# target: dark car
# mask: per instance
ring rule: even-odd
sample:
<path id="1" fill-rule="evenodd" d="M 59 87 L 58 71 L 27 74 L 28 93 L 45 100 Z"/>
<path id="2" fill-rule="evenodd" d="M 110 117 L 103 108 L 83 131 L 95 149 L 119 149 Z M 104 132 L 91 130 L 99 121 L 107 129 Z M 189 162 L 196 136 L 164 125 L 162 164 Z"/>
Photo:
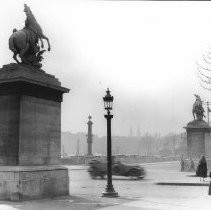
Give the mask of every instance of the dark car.
<path id="1" fill-rule="evenodd" d="M 143 167 L 140 166 L 136 164 L 129 164 L 121 163 L 119 160 L 112 165 L 112 174 L 118 176 L 122 176 L 140 179 L 142 179 L 145 177 L 146 173 Z M 90 175 L 93 179 L 99 177 L 103 179 L 107 174 L 107 163 L 99 160 L 92 160 L 89 164 L 88 173 L 89 171 Z"/>

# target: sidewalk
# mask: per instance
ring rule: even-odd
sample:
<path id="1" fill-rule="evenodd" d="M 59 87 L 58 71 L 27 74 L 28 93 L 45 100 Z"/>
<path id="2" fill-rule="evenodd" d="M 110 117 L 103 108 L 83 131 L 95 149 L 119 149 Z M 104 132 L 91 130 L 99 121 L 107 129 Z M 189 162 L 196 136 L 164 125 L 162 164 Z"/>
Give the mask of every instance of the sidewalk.
<path id="1" fill-rule="evenodd" d="M 1 201 L 0 202 L 0 210 L 90 210 L 101 209 L 105 207 L 110 207 L 115 205 L 119 205 L 126 202 L 130 202 L 134 200 L 132 199 L 120 197 L 118 198 L 104 198 L 99 196 L 85 195 L 81 195 L 79 196 L 68 196 L 60 197 L 49 199 L 36 200 L 19 202 Z"/>
<path id="2" fill-rule="evenodd" d="M 176 178 L 169 178 L 169 180 L 155 182 L 155 184 L 160 185 L 164 185 L 181 186 L 209 186 L 210 180 L 210 178 L 208 177 L 204 179 L 204 181 L 203 182 L 202 178 L 200 182 L 200 177 L 198 177 L 194 175 L 190 174 L 190 172 L 180 172 L 180 174 L 178 174 Z M 192 173 L 194 173 L 193 171 Z"/>
<path id="3" fill-rule="evenodd" d="M 211 210 L 211 197 L 207 196 L 201 197 L 197 199 L 179 199 L 157 198 L 153 197 L 149 198 L 141 198 L 137 200 L 133 199 L 125 198 L 99 198 L 97 199 L 93 198 L 92 200 L 80 197 L 72 196 L 67 197 L 62 197 L 49 200 L 49 199 L 42 200 L 36 201 L 27 201 L 19 203 L 15 202 L 3 202 L 3 204 L 0 204 L 0 210 L 60 210 L 92 210 L 96 209 L 105 210 Z"/>
<path id="4" fill-rule="evenodd" d="M 164 199 L 166 198 L 161 199 L 153 198 L 141 199 L 137 201 L 128 202 L 124 204 L 109 207 L 103 208 L 100 209 L 103 210 L 210 210 L 211 208 L 211 198 L 210 196 L 206 196 L 196 199 Z"/>

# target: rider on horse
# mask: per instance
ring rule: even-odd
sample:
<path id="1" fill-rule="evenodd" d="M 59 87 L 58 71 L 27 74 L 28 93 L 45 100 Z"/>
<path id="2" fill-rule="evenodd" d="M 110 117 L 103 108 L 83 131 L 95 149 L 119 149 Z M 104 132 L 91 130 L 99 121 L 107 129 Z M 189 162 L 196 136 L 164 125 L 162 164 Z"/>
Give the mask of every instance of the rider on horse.
<path id="1" fill-rule="evenodd" d="M 194 95 L 196 98 L 195 104 L 194 102 L 193 106 L 193 110 L 192 110 L 194 119 L 195 119 L 195 115 L 194 114 L 196 114 L 196 118 L 199 120 L 200 120 L 204 119 L 202 118 L 205 117 L 204 113 L 204 109 L 202 105 L 202 101 L 199 95 L 194 94 Z"/>
<path id="2" fill-rule="evenodd" d="M 39 24 L 37 22 L 33 14 L 32 13 L 31 9 L 25 3 L 24 6 L 24 11 L 26 14 L 25 27 L 21 30 L 24 30 L 26 32 L 27 36 L 27 40 L 29 43 L 31 47 L 31 51 L 32 50 L 36 53 L 38 50 L 39 52 L 39 46 L 37 46 L 38 40 L 42 41 L 41 42 L 41 46 L 42 48 L 44 47 L 43 44 L 41 37 L 42 33 L 43 33 L 41 28 Z M 36 36 L 33 35 L 35 34 Z"/>
<path id="3" fill-rule="evenodd" d="M 47 40 L 48 46 L 48 51 L 50 51 L 50 43 L 48 38 L 44 35 L 42 30 L 40 26 L 36 20 L 30 8 L 25 4 L 24 5 L 24 11 L 26 15 L 25 26 L 22 30 L 13 29 L 13 34 L 12 34 L 9 39 L 9 49 L 14 53 L 13 57 L 16 62 L 20 63 L 18 59 L 17 60 L 17 56 L 18 54 L 21 59 L 22 63 L 34 66 L 39 68 L 42 66 L 40 62 L 43 59 L 42 54 L 46 51 L 44 50 L 40 50 L 39 41 L 41 42 L 41 48 L 45 47 L 44 46 L 43 43 L 43 39 Z"/>

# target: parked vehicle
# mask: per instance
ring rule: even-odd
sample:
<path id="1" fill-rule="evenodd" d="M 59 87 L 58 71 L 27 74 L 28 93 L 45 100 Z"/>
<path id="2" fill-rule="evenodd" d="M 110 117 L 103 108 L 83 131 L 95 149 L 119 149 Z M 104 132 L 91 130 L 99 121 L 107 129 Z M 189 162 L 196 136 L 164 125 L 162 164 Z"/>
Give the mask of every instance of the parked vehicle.
<path id="1" fill-rule="evenodd" d="M 118 176 L 122 176 L 140 179 L 142 179 L 145 177 L 146 173 L 145 169 L 142 167 L 136 164 L 128 164 L 122 163 L 119 161 L 115 162 L 114 162 L 112 166 L 112 174 Z M 107 163 L 99 160 L 92 160 L 89 164 L 88 172 L 89 172 L 91 177 L 94 179 L 98 177 L 102 178 L 103 179 L 107 174 Z"/>

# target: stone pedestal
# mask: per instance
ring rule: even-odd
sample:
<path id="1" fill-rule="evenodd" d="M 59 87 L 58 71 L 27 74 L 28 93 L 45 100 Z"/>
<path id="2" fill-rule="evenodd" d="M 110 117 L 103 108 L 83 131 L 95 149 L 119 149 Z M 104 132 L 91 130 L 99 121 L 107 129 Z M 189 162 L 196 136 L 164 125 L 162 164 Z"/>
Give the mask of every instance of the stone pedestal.
<path id="1" fill-rule="evenodd" d="M 205 133 L 205 154 L 207 162 L 208 171 L 211 171 L 211 138 L 210 133 Z"/>
<path id="2" fill-rule="evenodd" d="M 0 69 L 0 199 L 13 199 L 17 200 L 47 197 L 49 191 L 49 196 L 56 195 L 61 195 L 68 194 L 67 185 L 69 188 L 68 181 L 68 176 L 67 169 L 56 166 L 60 162 L 61 150 L 61 105 L 63 93 L 69 92 L 69 90 L 61 86 L 60 81 L 53 76 L 42 71 L 25 65 L 9 64 Z M 15 183 L 19 183 L 15 189 Z M 8 174 L 8 179 L 6 178 Z"/>
<path id="3" fill-rule="evenodd" d="M 187 153 L 189 158 L 200 159 L 201 155 L 205 155 L 209 168 L 211 165 L 211 138 L 210 134 L 211 128 L 208 123 L 207 123 L 203 120 L 194 120 L 190 122 L 189 122 L 185 128 L 187 133 Z"/>
<path id="4" fill-rule="evenodd" d="M 21 166 L 0 166 L 0 198 L 4 200 L 18 201 L 36 199 L 47 198 L 56 196 L 67 195 L 69 194 L 69 183 L 68 172 L 66 168 L 59 166 L 25 166 L 27 167 Z"/>

